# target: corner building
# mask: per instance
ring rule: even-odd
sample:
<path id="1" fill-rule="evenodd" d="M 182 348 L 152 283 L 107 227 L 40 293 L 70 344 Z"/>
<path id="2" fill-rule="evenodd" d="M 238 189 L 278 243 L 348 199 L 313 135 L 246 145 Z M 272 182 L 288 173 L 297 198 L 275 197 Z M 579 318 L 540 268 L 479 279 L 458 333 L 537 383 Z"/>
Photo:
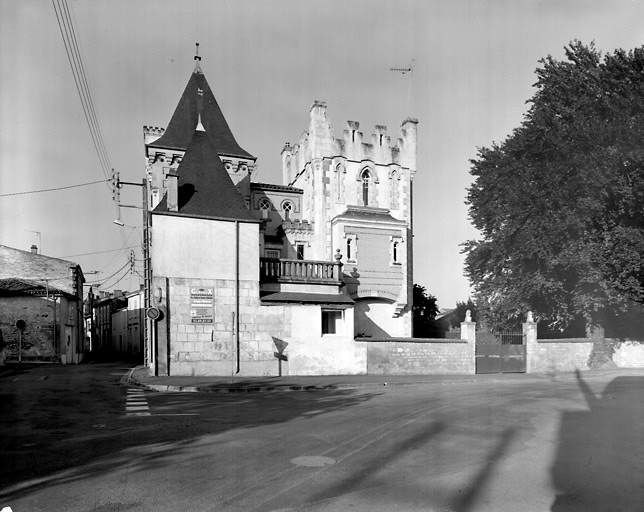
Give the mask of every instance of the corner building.
<path id="1" fill-rule="evenodd" d="M 150 367 L 159 375 L 305 375 L 366 373 L 366 345 L 359 337 L 406 337 L 411 335 L 411 181 L 415 172 L 416 120 L 406 120 L 397 146 L 391 147 L 384 127 L 377 127 L 370 144 L 364 143 L 357 123 L 350 122 L 342 140 L 335 139 L 325 114 L 325 104 L 317 102 L 312 106 L 310 128 L 297 145 L 287 144 L 282 153 L 283 185 L 252 182 L 257 159 L 237 144 L 202 70 L 199 57 L 195 57 L 196 65 L 166 129 L 144 126 L 150 229 L 151 305 L 162 313 L 159 318 L 149 323 L 147 341 Z"/>

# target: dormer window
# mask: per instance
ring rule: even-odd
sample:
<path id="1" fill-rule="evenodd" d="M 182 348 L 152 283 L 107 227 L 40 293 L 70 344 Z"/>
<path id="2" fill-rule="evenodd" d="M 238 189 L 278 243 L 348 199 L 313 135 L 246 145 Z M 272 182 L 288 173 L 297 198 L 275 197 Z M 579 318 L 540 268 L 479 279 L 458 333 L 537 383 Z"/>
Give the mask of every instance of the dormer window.
<path id="1" fill-rule="evenodd" d="M 262 212 L 262 218 L 266 219 L 269 215 L 269 211 L 271 210 L 271 205 L 272 207 L 270 200 L 266 198 L 264 198 L 260 200 L 259 204 L 259 208 Z"/>
<path id="2" fill-rule="evenodd" d="M 293 208 L 293 204 L 291 202 L 287 201 L 283 203 L 284 220 L 291 220 Z"/>

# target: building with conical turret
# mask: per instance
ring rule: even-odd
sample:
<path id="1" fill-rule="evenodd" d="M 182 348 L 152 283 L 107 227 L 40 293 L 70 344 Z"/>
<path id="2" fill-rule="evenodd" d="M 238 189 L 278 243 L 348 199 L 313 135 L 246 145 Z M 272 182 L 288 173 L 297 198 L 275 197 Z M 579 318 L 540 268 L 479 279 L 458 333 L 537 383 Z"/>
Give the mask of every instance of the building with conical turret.
<path id="1" fill-rule="evenodd" d="M 416 120 L 406 120 L 398 144 L 392 147 L 385 127 L 378 126 L 370 144 L 363 142 L 357 123 L 351 122 L 342 139 L 335 139 L 322 102 L 313 103 L 309 128 L 297 145 L 287 144 L 282 153 L 283 185 L 252 182 L 257 159 L 241 147 L 232 133 L 206 79 L 197 54 L 193 72 L 166 129 L 144 127 L 150 230 L 150 320 L 148 340 L 149 363 L 157 375 L 298 375 L 367 373 L 367 347 L 361 338 L 411 337 L 411 196 L 411 184 L 416 165 Z"/>

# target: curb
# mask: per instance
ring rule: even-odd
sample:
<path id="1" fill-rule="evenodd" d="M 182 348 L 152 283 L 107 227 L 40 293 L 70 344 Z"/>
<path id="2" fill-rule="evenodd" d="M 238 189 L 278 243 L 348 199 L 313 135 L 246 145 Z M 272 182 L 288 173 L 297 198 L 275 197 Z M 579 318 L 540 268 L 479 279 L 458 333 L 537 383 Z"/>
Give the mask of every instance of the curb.
<path id="1" fill-rule="evenodd" d="M 385 387 L 404 387 L 438 385 L 442 386 L 451 385 L 509 382 L 525 383 L 528 379 L 534 381 L 543 381 L 547 376 L 534 376 L 527 379 L 517 380 L 507 380 L 491 378 L 481 379 L 476 378 L 440 381 L 392 382 L 350 383 L 319 385 L 291 385 L 261 386 L 223 386 L 219 385 L 207 386 L 186 386 L 151 384 L 141 382 L 133 379 L 132 375 L 136 368 L 130 371 L 128 376 L 124 378 L 126 384 L 151 391 L 162 392 L 208 393 L 223 394 L 266 393 L 273 393 L 299 391 L 327 391 L 345 389 L 355 389 Z"/>

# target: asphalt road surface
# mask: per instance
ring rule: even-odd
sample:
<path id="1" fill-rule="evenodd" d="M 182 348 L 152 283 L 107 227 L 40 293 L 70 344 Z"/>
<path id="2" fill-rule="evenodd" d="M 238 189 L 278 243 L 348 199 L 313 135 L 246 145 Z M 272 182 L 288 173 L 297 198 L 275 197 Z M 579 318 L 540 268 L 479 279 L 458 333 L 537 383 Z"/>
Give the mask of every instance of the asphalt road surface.
<path id="1" fill-rule="evenodd" d="M 600 374 L 504 380 L 391 388 L 374 388 L 246 394 L 157 393 L 129 387 L 120 382 L 128 365 L 39 366 L 8 374 L 0 372 L 0 508 L 10 506 L 13 512 L 54 511 L 110 512 L 131 511 L 492 511 L 644 511 L 644 371 L 609 371 Z"/>

